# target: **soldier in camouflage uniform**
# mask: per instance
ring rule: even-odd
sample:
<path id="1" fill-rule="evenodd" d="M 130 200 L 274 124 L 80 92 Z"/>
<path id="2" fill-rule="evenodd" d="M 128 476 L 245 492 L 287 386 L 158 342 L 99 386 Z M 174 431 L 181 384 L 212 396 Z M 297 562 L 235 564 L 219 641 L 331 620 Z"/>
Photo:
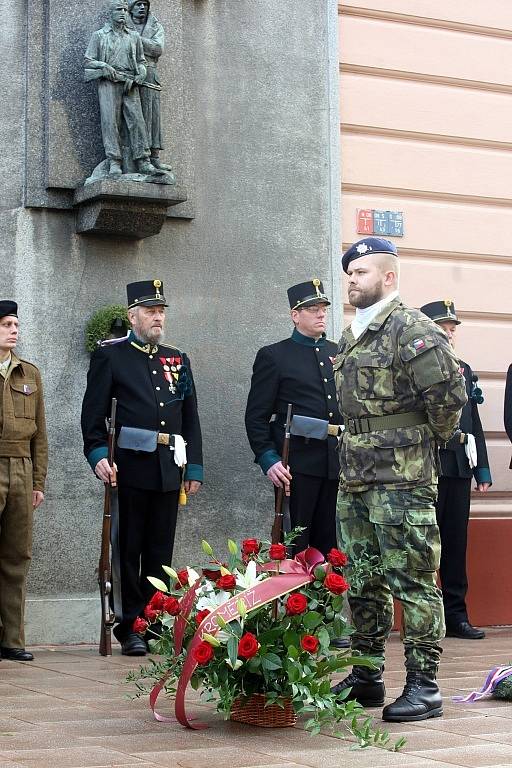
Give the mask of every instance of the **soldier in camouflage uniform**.
<path id="1" fill-rule="evenodd" d="M 442 714 L 442 701 L 436 678 L 445 628 L 441 594 L 435 582 L 440 558 L 440 543 L 434 506 L 437 488 L 436 443 L 448 440 L 456 429 L 466 394 L 458 362 L 443 331 L 419 311 L 405 307 L 398 294 L 398 260 L 395 246 L 385 239 L 370 237 L 356 243 L 343 255 L 343 269 L 348 275 L 349 302 L 356 307 L 356 317 L 340 338 L 334 369 L 338 399 L 345 426 L 339 447 L 341 473 L 337 512 L 339 544 L 347 552 L 352 563 L 369 561 L 370 568 L 358 580 L 353 572 L 349 601 L 356 631 L 352 638 L 354 651 L 384 657 L 385 642 L 393 625 L 393 597 L 401 601 L 407 678 L 401 697 L 384 708 L 383 719 L 394 721 L 421 720 Z M 381 671 L 355 666 L 351 674 L 334 688 L 337 693 L 351 687 L 349 696 L 368 706 L 383 704 L 385 691 Z"/>

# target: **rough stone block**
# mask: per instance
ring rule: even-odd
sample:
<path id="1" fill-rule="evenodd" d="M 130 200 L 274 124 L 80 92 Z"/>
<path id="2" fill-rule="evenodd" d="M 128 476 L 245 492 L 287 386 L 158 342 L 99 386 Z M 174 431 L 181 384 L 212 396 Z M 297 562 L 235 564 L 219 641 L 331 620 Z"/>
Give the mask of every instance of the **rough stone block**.
<path id="1" fill-rule="evenodd" d="M 185 191 L 181 188 L 165 185 L 131 182 L 102 180 L 80 187 L 75 191 L 74 200 L 76 211 L 76 232 L 83 233 L 140 239 L 155 235 L 159 233 L 166 218 L 169 207 L 179 204 L 187 199 Z"/>

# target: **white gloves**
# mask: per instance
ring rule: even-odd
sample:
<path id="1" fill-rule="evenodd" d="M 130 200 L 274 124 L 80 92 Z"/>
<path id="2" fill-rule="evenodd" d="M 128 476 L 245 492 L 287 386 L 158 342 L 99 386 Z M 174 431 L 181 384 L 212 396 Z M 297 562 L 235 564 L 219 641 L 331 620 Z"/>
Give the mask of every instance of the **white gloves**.
<path id="1" fill-rule="evenodd" d="M 466 436 L 467 437 L 467 441 L 464 446 L 466 455 L 468 459 L 470 468 L 473 469 L 477 466 L 477 451 L 475 437 L 471 434 L 468 433 Z"/>
<path id="2" fill-rule="evenodd" d="M 183 467 L 187 462 L 186 448 L 186 444 L 182 436 L 174 433 L 174 460 L 178 467 Z"/>

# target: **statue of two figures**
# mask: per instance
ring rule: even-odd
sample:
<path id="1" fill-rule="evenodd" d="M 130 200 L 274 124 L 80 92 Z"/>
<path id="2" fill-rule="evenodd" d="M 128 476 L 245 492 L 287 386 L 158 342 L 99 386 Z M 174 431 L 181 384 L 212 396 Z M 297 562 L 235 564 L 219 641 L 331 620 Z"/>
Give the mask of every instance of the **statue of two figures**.
<path id="1" fill-rule="evenodd" d="M 95 169 L 85 184 L 102 179 L 131 180 L 164 184 L 176 184 L 176 179 L 169 166 L 161 162 L 159 155 L 162 148 L 160 96 L 161 88 L 156 67 L 164 47 L 164 29 L 150 9 L 150 0 L 108 0 L 110 19 L 101 29 L 94 32 L 85 53 L 85 81 L 97 80 L 102 137 L 106 158 Z"/>

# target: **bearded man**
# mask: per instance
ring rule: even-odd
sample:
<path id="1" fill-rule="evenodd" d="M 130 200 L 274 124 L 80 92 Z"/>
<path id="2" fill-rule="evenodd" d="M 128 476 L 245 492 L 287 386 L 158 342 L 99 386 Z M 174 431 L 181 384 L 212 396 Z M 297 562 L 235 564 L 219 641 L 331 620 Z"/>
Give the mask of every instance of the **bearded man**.
<path id="1" fill-rule="evenodd" d="M 127 286 L 128 314 L 131 330 L 127 338 L 108 342 L 93 353 L 82 408 L 82 428 L 85 456 L 98 478 L 107 484 L 112 474 L 108 459 L 106 417 L 110 414 L 111 398 L 117 398 L 116 453 L 119 511 L 119 536 L 122 606 L 122 619 L 114 628 L 114 635 L 120 641 L 123 655 L 146 655 L 146 642 L 133 628 L 134 620 L 143 614 L 144 608 L 154 591 L 147 576 L 162 577 L 162 566 L 171 563 L 177 517 L 180 485 L 183 481 L 186 494 L 195 494 L 199 489 L 203 479 L 201 434 L 194 382 L 188 356 L 177 348 L 162 343 L 166 306 L 162 281 L 157 279 L 132 283 Z"/>

